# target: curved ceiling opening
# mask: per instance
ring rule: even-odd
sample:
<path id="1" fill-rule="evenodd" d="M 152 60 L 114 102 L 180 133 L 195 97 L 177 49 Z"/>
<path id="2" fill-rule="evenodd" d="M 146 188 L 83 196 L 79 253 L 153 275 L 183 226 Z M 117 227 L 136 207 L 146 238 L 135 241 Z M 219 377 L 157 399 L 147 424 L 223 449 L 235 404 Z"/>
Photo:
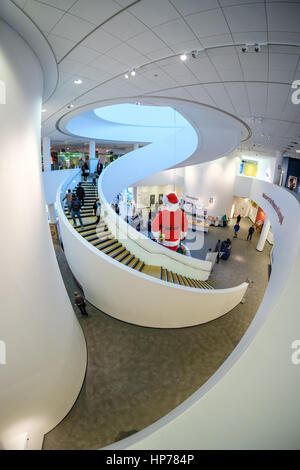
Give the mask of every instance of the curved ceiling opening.
<path id="1" fill-rule="evenodd" d="M 67 131 L 75 134 L 99 140 L 126 142 L 141 142 L 145 143 L 154 142 L 168 136 L 178 130 L 185 128 L 192 128 L 191 124 L 179 113 L 170 106 L 158 106 L 123 103 L 98 108 L 79 115 L 70 120 L 66 126 Z"/>

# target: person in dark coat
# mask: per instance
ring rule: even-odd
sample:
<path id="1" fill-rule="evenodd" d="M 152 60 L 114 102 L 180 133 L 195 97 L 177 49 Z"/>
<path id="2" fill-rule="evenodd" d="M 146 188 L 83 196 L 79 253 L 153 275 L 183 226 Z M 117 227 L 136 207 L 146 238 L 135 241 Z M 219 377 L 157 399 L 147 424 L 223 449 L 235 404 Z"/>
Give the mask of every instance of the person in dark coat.
<path id="1" fill-rule="evenodd" d="M 239 224 L 240 224 L 241 219 L 241 215 L 239 214 L 237 217 L 236 223 Z"/>
<path id="2" fill-rule="evenodd" d="M 77 216 L 81 227 L 83 227 L 83 224 L 80 213 L 81 204 L 78 198 L 74 195 L 73 196 L 71 204 L 71 214 L 74 224 L 74 226 L 77 226 L 76 218 L 76 214 Z"/>
<path id="3" fill-rule="evenodd" d="M 254 230 L 254 225 L 250 226 L 250 227 L 248 231 L 247 241 L 252 239 L 252 235 L 253 235 L 255 228 Z"/>
<path id="4" fill-rule="evenodd" d="M 76 195 L 78 198 L 80 202 L 82 207 L 84 206 L 84 204 L 85 192 L 81 182 L 79 182 L 79 184 L 76 190 Z"/>
<path id="5" fill-rule="evenodd" d="M 74 292 L 74 305 L 78 307 L 82 315 L 87 316 L 88 316 L 88 313 L 86 311 L 86 305 L 84 297 L 79 294 L 76 292 Z"/>
<path id="6" fill-rule="evenodd" d="M 97 174 L 100 176 L 103 170 L 103 166 L 102 162 L 99 161 L 97 165 Z"/>

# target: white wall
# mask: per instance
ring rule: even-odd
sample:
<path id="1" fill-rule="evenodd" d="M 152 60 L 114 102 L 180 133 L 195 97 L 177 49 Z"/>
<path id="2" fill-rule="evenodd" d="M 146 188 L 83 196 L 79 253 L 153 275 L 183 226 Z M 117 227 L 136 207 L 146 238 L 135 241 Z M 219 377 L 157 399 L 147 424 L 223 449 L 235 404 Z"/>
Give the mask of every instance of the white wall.
<path id="1" fill-rule="evenodd" d="M 72 170 L 67 170 L 47 171 L 42 173 L 45 198 L 46 204 L 53 204 L 56 200 L 56 196 L 58 188 L 61 184 L 69 175 L 76 174 L 78 170 L 70 169 Z"/>
<path id="2" fill-rule="evenodd" d="M 185 168 L 176 168 L 174 169 L 168 170 L 153 174 L 135 183 L 134 186 L 143 186 L 164 185 L 172 185 L 183 186 L 184 182 L 184 176 Z"/>
<path id="3" fill-rule="evenodd" d="M 224 157 L 213 161 L 191 166 L 185 168 L 184 191 L 184 195 L 187 195 L 199 198 L 199 204 L 208 209 L 208 214 L 212 216 L 220 216 L 226 213 L 229 217 L 233 201 L 233 191 L 236 174 L 239 161 L 237 157 Z M 212 196 L 215 202 L 210 205 L 209 200 Z"/>
<path id="4" fill-rule="evenodd" d="M 155 203 L 159 203 L 159 195 L 162 194 L 165 196 L 170 193 L 175 192 L 178 198 L 181 199 L 182 197 L 182 187 L 173 185 L 155 185 L 151 186 L 138 186 L 137 191 L 137 199 L 138 207 L 150 207 L 150 195 L 155 195 Z"/>
<path id="5" fill-rule="evenodd" d="M 258 162 L 258 170 L 256 178 L 265 181 L 269 182 L 273 182 L 275 177 L 277 176 L 276 166 L 277 160 L 276 153 L 267 155 L 259 152 L 249 151 L 236 151 L 233 155 L 239 155 L 240 159 L 240 163 L 242 160 L 253 161 Z"/>
<path id="6" fill-rule="evenodd" d="M 77 397 L 83 381 L 86 365 L 86 348 L 84 338 L 63 283 L 54 252 L 45 210 L 45 201 L 41 173 L 40 150 L 40 136 L 43 77 L 38 59 L 23 40 L 0 19 L 0 77 L 6 83 L 7 93 L 6 105 L 0 105 L 0 137 L 1 143 L 0 166 L 0 180 L 3 228 L 0 235 L 1 247 L 0 296 L 1 301 L 0 318 L 0 339 L 6 343 L 6 365 L 0 366 L 0 448 L 5 449 L 24 445 L 24 436 L 28 436 L 27 448 L 41 448 L 43 435 L 59 423 L 69 411 Z"/>
<path id="7" fill-rule="evenodd" d="M 153 425 L 109 448 L 133 450 L 145 449 L 299 449 L 300 423 L 300 402 L 299 398 L 300 382 L 300 365 L 293 364 L 291 357 L 293 352 L 292 343 L 299 338 L 300 324 L 299 307 L 300 253 L 300 206 L 296 198 L 283 188 L 252 178 L 238 177 L 235 187 L 235 194 L 253 199 L 265 211 L 271 222 L 275 238 L 274 259 L 270 280 L 264 298 L 250 327 L 241 341 L 227 360 L 214 375 L 193 395 L 181 405 Z M 274 201 L 284 217 L 282 226 L 272 205 L 263 197 L 264 193 Z"/>

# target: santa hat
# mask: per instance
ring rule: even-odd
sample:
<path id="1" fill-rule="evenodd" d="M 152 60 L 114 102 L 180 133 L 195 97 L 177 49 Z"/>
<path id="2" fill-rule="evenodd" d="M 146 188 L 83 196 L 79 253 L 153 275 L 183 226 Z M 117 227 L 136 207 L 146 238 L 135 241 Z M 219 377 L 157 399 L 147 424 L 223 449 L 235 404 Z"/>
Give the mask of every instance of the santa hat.
<path id="1" fill-rule="evenodd" d="M 175 211 L 178 209 L 179 201 L 175 193 L 171 193 L 163 197 L 163 202 L 165 206 L 166 209 L 170 211 Z"/>

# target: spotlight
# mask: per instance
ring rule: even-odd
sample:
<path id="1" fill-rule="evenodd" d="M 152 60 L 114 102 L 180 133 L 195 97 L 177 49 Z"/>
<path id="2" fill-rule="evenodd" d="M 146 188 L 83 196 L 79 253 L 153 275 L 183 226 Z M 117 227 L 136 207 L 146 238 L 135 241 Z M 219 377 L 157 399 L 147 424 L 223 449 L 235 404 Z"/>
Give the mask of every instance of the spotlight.
<path id="1" fill-rule="evenodd" d="M 131 71 L 131 76 L 135 76 L 136 75 L 136 71 L 134 70 Z"/>
<path id="2" fill-rule="evenodd" d="M 257 53 L 261 52 L 261 45 L 257 44 L 255 44 L 254 47 L 254 51 Z"/>
<path id="3" fill-rule="evenodd" d="M 79 85 L 83 83 L 81 79 L 76 79 L 75 81 L 74 79 L 74 84 Z"/>
<path id="4" fill-rule="evenodd" d="M 180 59 L 183 61 L 186 61 L 187 60 L 187 56 L 184 52 L 184 54 L 180 55 Z"/>
<path id="5" fill-rule="evenodd" d="M 124 75 L 125 79 L 128 79 L 129 77 L 128 73 L 127 73 Z"/>
<path id="6" fill-rule="evenodd" d="M 47 110 L 46 109 L 42 109 L 42 113 L 45 113 Z"/>
<path id="7" fill-rule="evenodd" d="M 75 108 L 73 107 L 76 105 L 73 104 L 71 104 L 66 107 L 69 109 Z"/>
<path id="8" fill-rule="evenodd" d="M 247 53 L 248 51 L 248 45 L 244 45 L 241 50 L 242 50 L 242 53 Z"/>
<path id="9" fill-rule="evenodd" d="M 193 59 L 197 59 L 199 56 L 200 52 L 197 50 L 193 50 L 191 53 L 191 55 Z"/>

